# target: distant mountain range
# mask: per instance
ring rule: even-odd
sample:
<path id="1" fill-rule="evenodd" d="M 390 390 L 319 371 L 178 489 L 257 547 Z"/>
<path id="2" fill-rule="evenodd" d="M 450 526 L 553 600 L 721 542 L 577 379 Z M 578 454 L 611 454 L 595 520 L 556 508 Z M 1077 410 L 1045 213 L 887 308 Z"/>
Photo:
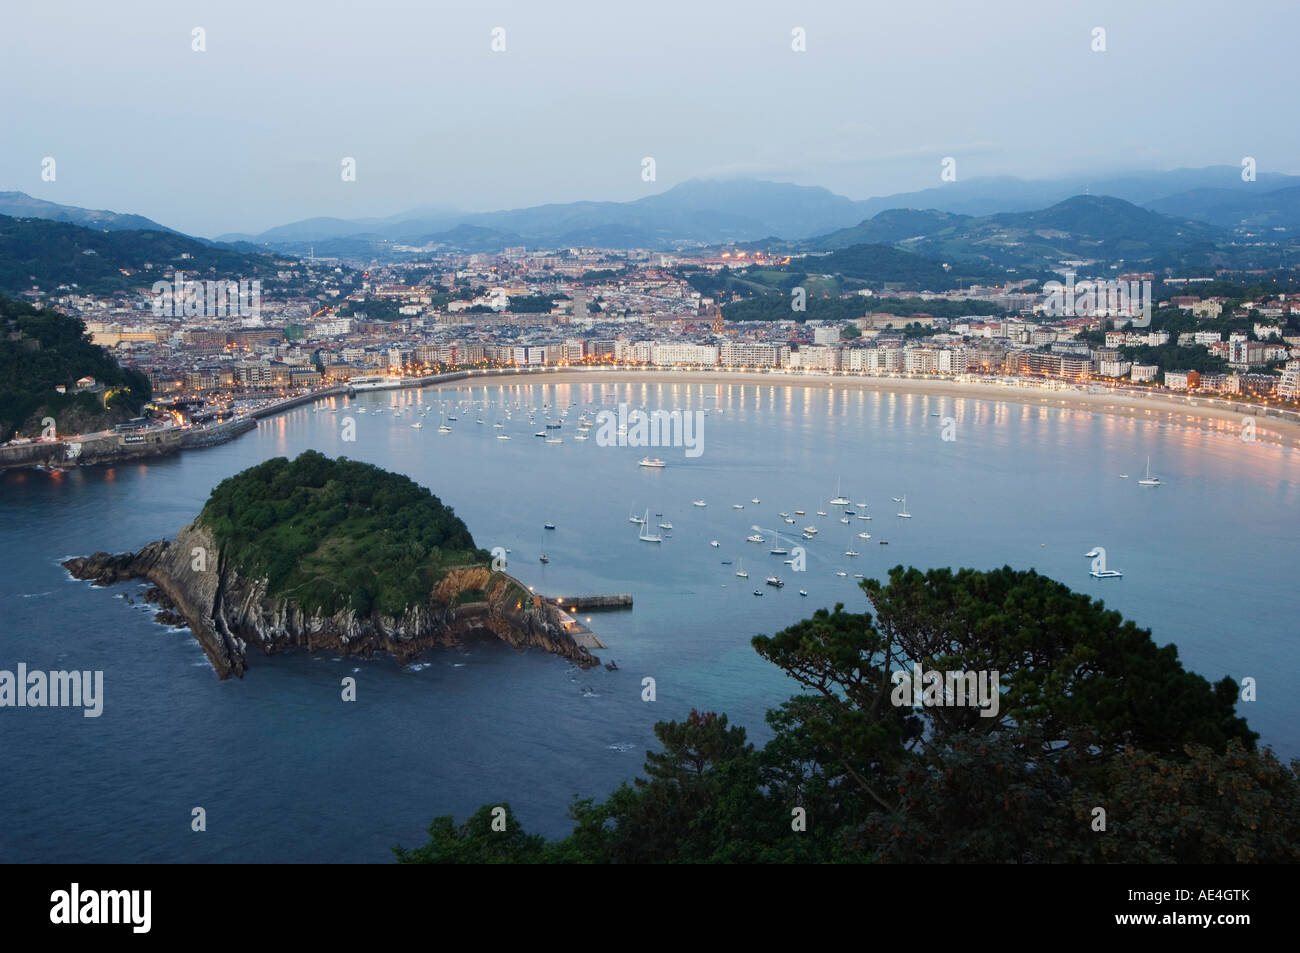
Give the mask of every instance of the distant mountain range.
<path id="1" fill-rule="evenodd" d="M 910 210 L 976 217 L 1045 209 L 1078 195 L 1110 196 L 1176 219 L 1193 220 L 1223 228 L 1300 230 L 1300 177 L 1262 171 L 1255 182 L 1243 182 L 1236 166 L 1034 182 L 1011 177 L 973 178 L 919 191 L 855 201 L 822 188 L 748 179 L 697 179 L 631 202 L 576 202 L 472 214 L 441 206 L 419 208 L 383 218 L 347 219 L 319 217 L 277 226 L 257 234 L 224 234 L 215 241 L 253 244 L 293 253 L 335 254 L 340 248 L 353 255 L 384 251 L 383 245 L 437 246 L 482 252 L 520 244 L 534 246 L 673 247 L 677 245 L 807 240 L 858 227 L 884 241 L 901 241 L 921 233 L 897 233 L 916 222 L 906 217 L 875 221 L 880 213 Z M 175 231 L 142 216 L 59 205 L 19 192 L 0 192 L 0 215 L 46 219 L 108 230 Z"/>
<path id="2" fill-rule="evenodd" d="M 1067 260 L 1096 260 L 1111 264 L 1128 263 L 1146 270 L 1159 265 L 1187 263 L 1198 254 L 1211 258 L 1230 237 L 1224 228 L 1164 215 L 1109 196 L 1078 195 L 1041 210 L 973 216 L 930 210 L 895 209 L 884 211 L 863 223 L 801 243 L 810 251 L 827 251 L 864 243 L 888 244 L 936 260 L 972 262 L 1018 270 L 1041 270 Z"/>
<path id="3" fill-rule="evenodd" d="M 234 252 L 272 251 L 288 255 L 403 260 L 434 250 L 494 252 L 509 246 L 548 248 L 572 246 L 672 248 L 731 245 L 792 251 L 828 252 L 858 244 L 888 245 L 938 261 L 960 261 L 994 269 L 1047 270 L 1073 258 L 1144 267 L 1193 265 L 1266 268 L 1288 265 L 1295 256 L 1290 247 L 1300 235 L 1300 178 L 1262 171 L 1255 182 L 1243 182 L 1238 167 L 1221 166 L 1097 178 L 1030 181 L 1006 177 L 970 179 L 912 193 L 855 201 L 822 188 L 747 179 L 696 179 L 630 202 L 577 202 L 471 214 L 444 207 L 425 207 L 386 217 L 350 220 L 322 217 L 281 225 L 256 235 L 226 234 L 216 241 Z M 17 192 L 0 193 L 0 212 L 108 230 L 149 230 L 180 234 L 140 216 L 57 205 Z"/>
<path id="4" fill-rule="evenodd" d="M 303 254 L 313 245 L 319 255 L 394 244 L 488 252 L 510 245 L 549 247 L 572 245 L 668 248 L 683 245 L 805 240 L 866 224 L 881 212 L 908 209 L 977 217 L 1044 209 L 1079 195 L 1110 196 L 1180 220 L 1194 219 L 1223 228 L 1300 228 L 1300 177 L 1264 172 L 1253 182 L 1242 182 L 1238 167 L 1221 166 L 1098 178 L 1031 181 L 1008 177 L 970 179 L 916 192 L 855 201 L 821 188 L 746 179 L 688 181 L 661 193 L 629 202 L 576 202 L 483 213 L 413 212 L 378 220 L 311 219 L 276 227 L 258 235 L 230 234 L 219 238 L 265 244 Z"/>

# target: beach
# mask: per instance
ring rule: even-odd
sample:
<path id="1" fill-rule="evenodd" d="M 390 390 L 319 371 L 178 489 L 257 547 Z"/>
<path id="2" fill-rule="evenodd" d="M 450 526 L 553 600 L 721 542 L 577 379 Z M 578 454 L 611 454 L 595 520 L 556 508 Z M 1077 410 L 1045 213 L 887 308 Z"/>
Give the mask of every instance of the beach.
<path id="1" fill-rule="evenodd" d="M 1283 417 L 1278 409 L 1249 404 L 1233 405 L 1214 395 L 1140 394 L 1110 391 L 1092 393 L 1083 385 L 1047 384 L 1018 379 L 1001 382 L 929 378 L 807 374 L 772 371 L 667 370 L 614 367 L 594 367 L 523 371 L 479 372 L 486 378 L 519 378 L 521 382 L 554 384 L 615 382 L 663 383 L 702 383 L 764 387 L 875 391 L 1026 405 L 1087 412 L 1200 429 L 1236 439 L 1300 450 L 1300 421 L 1293 410 Z M 429 386 L 456 387 L 475 382 L 476 373 L 468 377 Z"/>

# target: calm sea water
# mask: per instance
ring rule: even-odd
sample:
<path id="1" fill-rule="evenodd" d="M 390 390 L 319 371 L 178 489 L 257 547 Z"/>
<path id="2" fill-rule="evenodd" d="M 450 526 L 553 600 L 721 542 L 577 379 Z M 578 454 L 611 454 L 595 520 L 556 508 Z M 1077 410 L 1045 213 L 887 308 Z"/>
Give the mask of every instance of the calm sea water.
<path id="1" fill-rule="evenodd" d="M 601 797 L 639 772 L 656 721 L 683 717 L 693 707 L 725 712 L 760 742 L 768 736 L 761 716 L 796 689 L 748 645 L 753 634 L 770 633 L 837 601 L 866 608 L 854 574 L 882 577 L 892 565 L 1033 568 L 1101 599 L 1178 649 L 1185 665 L 1209 678 L 1254 676 L 1260 699 L 1238 707 L 1280 756 L 1300 757 L 1300 625 L 1294 580 L 1300 460 L 1291 452 L 1191 429 L 1062 410 L 958 399 L 775 386 L 641 383 L 461 387 L 330 400 L 269 420 L 231 444 L 159 462 L 56 474 L 0 474 L 0 601 L 0 668 L 104 670 L 104 714 L 89 720 L 78 710 L 0 708 L 0 861 L 388 861 L 392 844 L 418 845 L 431 818 L 507 800 L 533 832 L 563 836 L 573 795 Z M 193 518 L 216 482 L 261 460 L 311 449 L 375 463 L 427 485 L 466 521 L 480 546 L 510 548 L 510 570 L 543 593 L 632 592 L 634 610 L 590 616 L 619 671 L 581 670 L 556 657 L 489 644 L 430 652 L 415 666 L 305 654 L 254 659 L 244 680 L 218 681 L 190 633 L 156 625 L 152 608 L 125 602 L 138 584 L 98 590 L 69 578 L 58 562 L 70 555 L 127 550 L 169 535 Z M 703 456 L 691 459 L 680 449 L 651 450 L 669 464 L 660 471 L 637 467 L 647 451 L 573 440 L 579 411 L 621 402 L 650 409 L 706 409 Z M 808 571 L 798 574 L 746 538 L 753 526 L 793 533 L 812 522 L 821 532 L 807 549 Z M 829 504 L 839 479 L 845 497 L 866 503 L 873 520 L 842 524 Z M 628 515 L 674 525 L 662 546 L 640 542 Z M 1083 553 L 1100 544 L 1123 580 L 1094 580 Z M 532 436 L 562 409 L 569 411 L 560 446 Z M 341 702 L 339 681 L 350 674 L 359 683 L 356 703 Z M 1137 487 L 1148 454 L 1164 486 Z M 206 810 L 207 831 L 190 831 L 195 806 Z M 457 417 L 451 434 L 438 434 L 439 411 Z M 655 678 L 656 701 L 642 702 L 642 678 Z M 356 420 L 356 442 L 342 442 L 341 421 Z M 751 578 L 739 580 L 725 561 L 743 559 Z M 945 416 L 956 419 L 955 441 L 940 439 Z M 787 582 L 780 592 L 762 585 L 773 571 Z M 912 520 L 896 518 L 904 493 Z M 777 516 L 806 510 L 792 527 Z"/>

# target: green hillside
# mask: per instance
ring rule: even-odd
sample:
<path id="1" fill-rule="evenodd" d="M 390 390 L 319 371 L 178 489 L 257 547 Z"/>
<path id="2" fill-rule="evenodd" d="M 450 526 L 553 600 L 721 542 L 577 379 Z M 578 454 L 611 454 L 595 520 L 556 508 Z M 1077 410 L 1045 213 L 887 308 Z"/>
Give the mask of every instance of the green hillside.
<path id="1" fill-rule="evenodd" d="M 91 343 L 81 319 L 0 297 L 0 439 L 12 439 L 16 430 L 24 437 L 39 436 L 43 417 L 54 417 L 59 433 L 93 432 L 138 415 L 151 396 L 148 380 L 136 371 L 121 368 L 107 351 Z M 88 376 L 105 386 L 103 403 L 95 393 L 74 393 L 76 380 Z M 61 395 L 54 390 L 57 385 L 64 385 L 69 393 Z"/>
<path id="2" fill-rule="evenodd" d="M 486 564 L 489 554 L 477 548 L 467 526 L 432 493 L 404 476 L 346 458 L 332 459 L 308 450 L 292 461 L 277 457 L 222 481 L 213 491 L 197 521 L 211 529 L 222 552 L 243 576 L 269 579 L 269 594 L 285 596 L 308 612 L 330 613 L 349 608 L 363 616 L 375 611 L 398 616 L 409 606 L 424 604 L 449 568 Z"/>
<path id="3" fill-rule="evenodd" d="M 50 220 L 0 216 L 0 292 L 19 293 L 36 287 L 48 294 L 64 284 L 83 293 L 108 294 L 152 285 L 156 280 L 169 280 L 176 270 L 184 270 L 189 278 L 233 280 L 274 277 L 276 269 L 270 257 L 247 254 L 205 244 L 177 233 L 148 230 L 102 231 Z"/>

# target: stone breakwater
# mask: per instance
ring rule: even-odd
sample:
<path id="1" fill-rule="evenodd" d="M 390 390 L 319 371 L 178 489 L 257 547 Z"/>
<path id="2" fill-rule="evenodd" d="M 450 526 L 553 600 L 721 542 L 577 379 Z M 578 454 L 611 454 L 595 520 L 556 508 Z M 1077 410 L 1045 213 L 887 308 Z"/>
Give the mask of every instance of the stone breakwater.
<path id="1" fill-rule="evenodd" d="M 404 664 L 434 646 L 458 646 L 480 638 L 497 638 L 517 649 L 540 648 L 587 669 L 600 662 L 567 632 L 555 607 L 532 597 L 516 579 L 481 566 L 450 570 L 424 604 L 410 606 L 399 616 L 360 616 L 348 609 L 328 615 L 306 612 L 290 600 L 267 592 L 267 580 L 246 578 L 231 566 L 207 527 L 192 522 L 170 540 L 153 541 L 135 553 L 112 554 L 101 552 L 62 563 L 72 576 L 101 586 L 142 578 L 152 584 L 145 597 L 160 606 L 159 618 L 172 624 L 182 618 L 204 650 L 219 677 L 243 676 L 251 650 L 270 655 L 298 648 L 369 658 L 376 652 L 387 652 Z M 475 593 L 476 600 L 457 604 L 464 593 Z"/>

